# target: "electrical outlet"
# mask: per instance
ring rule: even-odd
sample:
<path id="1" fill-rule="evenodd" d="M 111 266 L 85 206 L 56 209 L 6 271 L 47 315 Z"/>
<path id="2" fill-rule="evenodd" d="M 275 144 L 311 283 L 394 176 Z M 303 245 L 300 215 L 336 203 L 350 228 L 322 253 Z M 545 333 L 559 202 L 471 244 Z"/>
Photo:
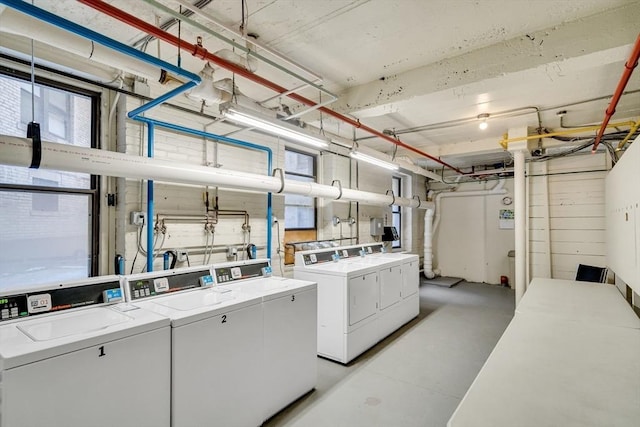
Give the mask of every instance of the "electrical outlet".
<path id="1" fill-rule="evenodd" d="M 227 246 L 227 259 L 234 258 L 237 256 L 237 249 L 238 248 L 229 246 L 228 248 Z"/>
<path id="2" fill-rule="evenodd" d="M 177 257 L 177 261 L 179 262 L 183 262 L 187 261 L 188 255 L 188 251 L 184 249 L 176 249 Z"/>
<path id="3" fill-rule="evenodd" d="M 146 212 L 132 211 L 130 215 L 130 221 L 132 225 L 141 226 L 145 224 L 146 220 Z"/>

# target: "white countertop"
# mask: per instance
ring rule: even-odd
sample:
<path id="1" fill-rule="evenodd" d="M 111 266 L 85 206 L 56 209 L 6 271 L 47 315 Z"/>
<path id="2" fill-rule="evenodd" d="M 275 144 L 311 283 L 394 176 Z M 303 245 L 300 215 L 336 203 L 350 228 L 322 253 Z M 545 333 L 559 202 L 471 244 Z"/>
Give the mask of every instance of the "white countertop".
<path id="1" fill-rule="evenodd" d="M 554 279 L 535 278 L 527 288 L 526 292 L 516 309 L 516 313 L 537 313 L 546 314 L 569 320 L 640 329 L 640 320 L 630 308 L 615 286 L 606 284 Z"/>
<path id="2" fill-rule="evenodd" d="M 450 420 L 447 426 L 502 427 L 553 427 L 622 426 L 637 427 L 640 417 L 640 330 L 595 324 L 586 324 L 548 316 L 518 314 L 512 321 Z"/>
<path id="3" fill-rule="evenodd" d="M 448 423 L 448 427 L 556 427 L 621 426 L 638 427 L 640 418 L 640 321 L 615 287 L 604 284 L 551 279 L 534 279 L 516 310 L 516 314 Z"/>

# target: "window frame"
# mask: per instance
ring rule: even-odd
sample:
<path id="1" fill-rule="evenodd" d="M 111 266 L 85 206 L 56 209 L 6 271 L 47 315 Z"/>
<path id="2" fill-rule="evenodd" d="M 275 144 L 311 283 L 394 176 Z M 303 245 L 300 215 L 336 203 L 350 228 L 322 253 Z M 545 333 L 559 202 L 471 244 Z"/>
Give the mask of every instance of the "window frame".
<path id="1" fill-rule="evenodd" d="M 317 182 L 317 167 L 318 159 L 317 155 L 300 150 L 293 149 L 285 146 L 285 157 L 287 152 L 291 152 L 312 158 L 313 175 L 302 174 L 298 172 L 291 172 L 286 170 L 286 160 L 285 163 L 285 167 L 284 172 L 285 176 L 295 176 L 313 179 L 313 182 Z M 285 230 L 288 231 L 311 230 L 317 230 L 317 222 L 318 218 L 317 211 L 317 201 L 315 197 L 308 197 L 313 200 L 313 227 L 306 227 L 286 228 L 286 217 L 285 220 Z M 285 194 L 284 206 L 286 212 L 287 203 Z"/>
<path id="2" fill-rule="evenodd" d="M 397 234 L 398 232 L 399 239 L 392 242 L 392 248 L 397 249 L 402 248 L 402 207 L 397 205 L 392 205 L 391 208 L 392 225 L 395 224 L 394 218 L 397 217 L 398 221 Z M 402 197 L 402 187 L 403 179 L 402 177 L 393 175 L 392 178 L 392 189 L 396 186 L 393 184 L 397 182 L 398 194 L 393 193 L 397 197 Z"/>
<path id="3" fill-rule="evenodd" d="M 87 195 L 89 210 L 86 214 L 90 217 L 89 224 L 90 232 L 88 249 L 90 250 L 89 277 L 99 275 L 100 243 L 100 176 L 91 174 L 89 188 L 58 187 L 21 184 L 14 184 L 0 183 L 0 192 L 24 192 L 32 194 L 40 193 L 60 195 Z M 34 84 L 66 92 L 68 108 L 72 110 L 70 94 L 83 96 L 89 98 L 91 102 L 91 126 L 90 130 L 91 148 L 99 148 L 100 116 L 101 93 L 82 88 L 58 81 L 35 75 Z M 31 77 L 29 73 L 6 67 L 0 67 L 0 77 L 4 77 L 30 83 Z M 67 139 L 73 139 L 72 130 L 67 128 Z M 56 138 L 63 138 L 52 134 Z"/>

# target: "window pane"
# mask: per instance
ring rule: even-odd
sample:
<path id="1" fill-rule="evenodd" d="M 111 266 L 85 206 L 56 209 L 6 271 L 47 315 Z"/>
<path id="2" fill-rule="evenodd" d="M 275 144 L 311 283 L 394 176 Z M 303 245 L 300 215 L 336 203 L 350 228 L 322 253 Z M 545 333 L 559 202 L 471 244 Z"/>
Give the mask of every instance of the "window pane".
<path id="1" fill-rule="evenodd" d="M 0 191 L 0 273 L 0 291 L 12 288 L 58 280 L 71 280 L 90 276 L 90 241 L 89 236 L 91 226 L 90 195 L 56 194 L 58 210 L 54 212 L 43 212 L 32 208 L 33 198 L 37 193 Z M 50 194 L 37 194 L 41 196 Z"/>
<path id="2" fill-rule="evenodd" d="M 285 206 L 285 229 L 313 229 L 315 226 L 315 207 L 306 208 L 308 207 Z"/>
<path id="3" fill-rule="evenodd" d="M 34 192 L 32 195 L 32 211 L 51 212 L 58 212 L 58 195 L 44 192 Z M 54 187 L 58 186 L 56 181 L 49 180 L 38 178 L 34 178 L 32 183 L 36 186 Z"/>
<path id="4" fill-rule="evenodd" d="M 312 197 L 297 195 L 285 195 L 285 229 L 311 229 L 315 228 L 315 199 Z M 314 167 L 315 160 L 314 156 L 287 150 L 285 153 L 285 179 L 294 180 L 305 182 L 315 182 L 314 171 Z M 306 176 L 300 176 L 299 174 L 308 175 Z"/>
<path id="5" fill-rule="evenodd" d="M 91 123 L 92 109 L 92 101 L 90 97 L 74 94 L 40 85 L 35 85 L 36 121 L 40 123 L 42 139 L 46 141 L 77 145 L 84 147 L 91 147 L 92 137 Z M 32 122 L 31 97 L 31 84 L 14 78 L 0 75 L 0 92 L 2 96 L 0 112 L 0 134 L 22 137 L 26 137 L 27 123 Z M 37 169 L 31 169 L 0 165 L 0 183 L 24 185 L 31 185 L 34 178 L 43 178 L 57 181 L 60 187 L 90 189 L 90 174 L 48 171 L 44 172 Z M 78 114 L 73 113 L 78 110 Z"/>
<path id="6" fill-rule="evenodd" d="M 285 171 L 310 176 L 314 176 L 314 158 L 313 156 L 287 150 L 285 153 Z"/>

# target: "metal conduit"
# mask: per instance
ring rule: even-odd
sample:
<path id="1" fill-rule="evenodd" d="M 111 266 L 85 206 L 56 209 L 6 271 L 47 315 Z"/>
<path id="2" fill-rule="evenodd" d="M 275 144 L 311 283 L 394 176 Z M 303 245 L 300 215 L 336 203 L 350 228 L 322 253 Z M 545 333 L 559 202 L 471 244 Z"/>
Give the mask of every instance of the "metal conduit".
<path id="1" fill-rule="evenodd" d="M 640 56 L 640 33 L 635 42 L 635 44 L 631 54 L 628 60 L 625 64 L 625 68 L 609 106 L 606 110 L 604 119 L 593 144 L 592 153 L 595 153 L 609 121 L 615 112 L 615 109 L 628 82 L 634 69 L 638 65 L 638 61 Z"/>
<path id="2" fill-rule="evenodd" d="M 286 93 L 287 89 L 271 81 L 266 79 L 209 52 L 203 47 L 189 43 L 140 19 L 106 3 L 100 0 L 78 0 L 78 1 L 99 11 L 147 33 L 159 39 L 189 52 L 195 56 L 208 61 L 281 94 Z M 399 140 L 374 129 L 335 111 L 321 106 L 318 110 L 350 125 L 422 156 L 430 159 L 464 176 L 464 171 Z M 288 93 L 288 97 L 308 106 L 317 106 L 314 101 L 295 93 Z"/>

